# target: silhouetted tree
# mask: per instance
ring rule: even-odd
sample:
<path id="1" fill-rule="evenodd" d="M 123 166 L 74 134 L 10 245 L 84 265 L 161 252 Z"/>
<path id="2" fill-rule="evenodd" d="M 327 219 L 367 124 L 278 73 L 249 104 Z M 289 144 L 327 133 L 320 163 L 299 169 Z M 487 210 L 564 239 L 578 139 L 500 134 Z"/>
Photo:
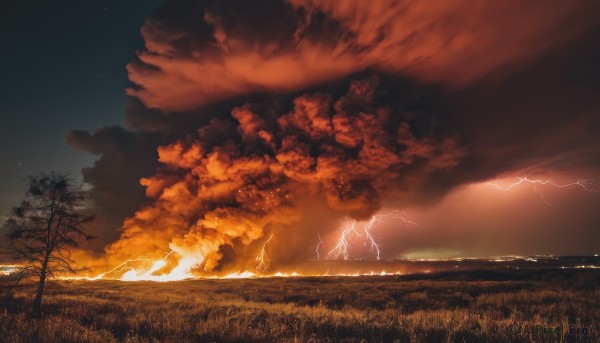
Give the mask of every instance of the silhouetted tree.
<path id="1" fill-rule="evenodd" d="M 54 173 L 42 174 L 28 177 L 29 188 L 24 199 L 19 206 L 13 208 L 6 222 L 8 244 L 6 252 L 18 266 L 16 272 L 17 280 L 34 277 L 38 280 L 37 289 L 33 305 L 33 313 L 39 317 L 45 284 L 48 277 L 66 273 L 73 273 L 77 271 L 71 258 L 71 248 L 77 247 L 80 239 L 90 239 L 95 238 L 84 231 L 84 225 L 94 219 L 89 213 L 84 203 L 84 192 L 67 173 Z"/>

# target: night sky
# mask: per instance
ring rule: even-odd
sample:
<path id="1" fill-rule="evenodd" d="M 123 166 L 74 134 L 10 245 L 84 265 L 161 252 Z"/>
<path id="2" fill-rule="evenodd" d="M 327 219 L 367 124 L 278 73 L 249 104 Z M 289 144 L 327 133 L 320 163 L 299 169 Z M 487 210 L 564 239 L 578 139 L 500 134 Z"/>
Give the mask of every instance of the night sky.
<path id="1" fill-rule="evenodd" d="M 152 8 L 156 7 L 159 1 L 97 1 L 84 3 L 80 1 L 19 1 L 5 3 L 1 12 L 0 35 L 3 47 L 0 56 L 0 111 L 2 120 L 0 126 L 0 157 L 2 161 L 2 177 L 0 181 L 0 213 L 6 214 L 23 195 L 26 188 L 24 181 L 26 175 L 53 170 L 72 171 L 74 175 L 80 178 L 80 169 L 93 164 L 94 156 L 69 147 L 64 140 L 72 128 L 91 129 L 106 125 L 124 123 L 125 99 L 124 89 L 128 83 L 125 65 L 133 58 L 136 50 L 144 46 L 139 30 Z"/>
<path id="2" fill-rule="evenodd" d="M 142 255 L 158 258 L 172 252 L 190 266 L 210 272 L 229 268 L 254 269 L 256 253 L 269 244 L 272 266 L 283 266 L 315 258 L 315 246 L 324 248 L 323 255 L 336 259 L 335 245 L 349 220 L 362 225 L 379 218 L 373 232 L 384 258 L 524 254 L 588 254 L 600 252 L 600 43 L 600 8 L 595 1 L 553 1 L 411 2 L 379 1 L 333 2 L 317 0 L 219 1 L 171 0 L 167 1 L 57 2 L 22 2 L 4 5 L 2 19 L 0 156 L 2 160 L 0 212 L 6 213 L 23 195 L 25 175 L 52 170 L 69 170 L 86 182 L 97 219 L 90 229 L 99 238 L 85 247 L 81 259 L 100 259 L 110 265 Z M 351 258 L 374 259 L 373 249 L 358 249 Z M 353 244 L 361 246 L 360 235 Z"/>

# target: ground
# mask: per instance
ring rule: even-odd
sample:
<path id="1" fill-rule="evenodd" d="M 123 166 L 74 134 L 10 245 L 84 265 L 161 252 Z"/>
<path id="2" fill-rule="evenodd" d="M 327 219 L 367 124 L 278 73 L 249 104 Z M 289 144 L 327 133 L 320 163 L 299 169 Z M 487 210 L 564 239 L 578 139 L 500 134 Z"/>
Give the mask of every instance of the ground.
<path id="1" fill-rule="evenodd" d="M 600 270 L 553 269 L 533 271 L 470 271 L 396 276 L 262 278 L 258 279 L 204 279 L 165 283 L 105 281 L 60 281 L 51 283 L 44 299 L 42 320 L 28 317 L 34 285 L 21 285 L 11 290 L 6 284 L 0 288 L 0 342 L 214 342 L 448 342 L 514 342 L 547 341 L 598 342 L 600 337 L 597 332 L 600 321 Z"/>

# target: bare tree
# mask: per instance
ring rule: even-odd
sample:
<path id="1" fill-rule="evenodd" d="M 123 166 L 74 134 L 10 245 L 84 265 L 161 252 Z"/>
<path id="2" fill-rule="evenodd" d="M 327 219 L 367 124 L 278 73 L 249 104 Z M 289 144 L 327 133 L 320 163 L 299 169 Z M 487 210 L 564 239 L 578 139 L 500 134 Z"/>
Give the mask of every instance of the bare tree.
<path id="1" fill-rule="evenodd" d="M 93 220 L 93 215 L 89 214 L 84 202 L 84 192 L 80 186 L 76 186 L 74 181 L 68 173 L 54 173 L 28 176 L 29 188 L 22 203 L 13 209 L 9 215 L 5 225 L 7 229 L 8 246 L 6 252 L 18 266 L 16 272 L 17 280 L 34 277 L 38 280 L 36 293 L 33 305 L 33 313 L 38 317 L 41 313 L 41 306 L 44 289 L 47 278 L 66 273 L 73 273 L 77 271 L 71 258 L 71 248 L 77 247 L 81 239 L 89 240 L 95 237 L 83 231 L 85 224 Z"/>

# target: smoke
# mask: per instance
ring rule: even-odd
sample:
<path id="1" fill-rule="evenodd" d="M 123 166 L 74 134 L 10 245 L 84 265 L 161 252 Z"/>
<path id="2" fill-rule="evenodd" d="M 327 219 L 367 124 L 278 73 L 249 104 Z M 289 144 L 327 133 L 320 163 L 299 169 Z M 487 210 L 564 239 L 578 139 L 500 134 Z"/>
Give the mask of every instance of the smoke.
<path id="1" fill-rule="evenodd" d="M 89 195 L 93 202 L 97 217 L 89 230 L 99 238 L 89 242 L 87 246 L 98 250 L 119 237 L 118 232 L 114 229 L 121 226 L 123 218 L 134 213 L 145 199 L 144 191 L 139 185 L 139 177 L 156 168 L 156 138 L 150 135 L 136 134 L 117 126 L 110 126 L 97 129 L 91 134 L 85 131 L 77 130 L 71 131 L 67 137 L 67 143 L 76 148 L 102 156 L 95 163 L 93 167 L 83 168 L 82 173 L 84 182 L 94 186 L 89 191 Z"/>
<path id="2" fill-rule="evenodd" d="M 412 248 L 444 248 L 452 240 L 453 248 L 473 251 L 479 244 L 474 237 L 485 231 L 492 238 L 514 222 L 502 219 L 482 229 L 468 219 L 449 225 L 452 217 L 466 218 L 473 211 L 494 205 L 484 196 L 458 210 L 443 208 L 449 201 L 442 197 L 460 186 L 526 170 L 541 175 L 579 173 L 577 177 L 596 176 L 599 169 L 598 108 L 600 42 L 597 3 L 593 2 L 447 1 L 422 3 L 414 1 L 216 1 L 168 0 L 150 16 L 140 31 L 147 45 L 127 67 L 131 83 L 125 128 L 102 128 L 93 133 L 73 130 L 67 141 L 74 147 L 100 155 L 99 162 L 84 171 L 84 179 L 95 187 L 91 192 L 99 214 L 97 228 L 112 263 L 142 256 L 156 259 L 173 250 L 179 255 L 202 256 L 201 267 L 209 272 L 230 266 L 255 267 L 256 253 L 273 233 L 268 248 L 274 264 L 306 259 L 320 232 L 325 237 L 345 215 L 362 221 L 382 208 L 412 208 L 423 225 L 406 236 L 394 234 L 385 249 L 393 256 Z M 598 218 L 592 215 L 579 236 L 584 242 L 595 236 Z M 453 207 L 461 204 L 453 194 L 464 195 L 459 190 L 451 195 Z M 461 224 L 465 235 L 453 236 Z M 441 203 L 440 208 L 413 208 Z M 485 222 L 485 212 L 472 217 Z M 502 247 L 510 252 L 510 241 Z"/>
<path id="3" fill-rule="evenodd" d="M 172 250 L 183 256 L 189 255 L 202 256 L 202 268 L 208 272 L 217 267 L 223 255 L 222 248 L 227 245 L 243 251 L 265 237 L 267 232 L 274 233 L 279 245 L 291 246 L 286 230 L 301 230 L 307 235 L 310 231 L 296 223 L 306 215 L 297 204 L 304 199 L 311 199 L 317 206 L 326 205 L 330 216 L 345 215 L 358 219 L 368 218 L 383 206 L 382 200 L 390 194 L 401 194 L 406 175 L 417 175 L 424 180 L 434 172 L 454 168 L 465 152 L 452 137 L 435 140 L 412 130 L 411 125 L 425 119 L 425 114 L 418 115 L 381 103 L 378 94 L 379 78 L 371 78 L 352 81 L 347 92 L 336 100 L 328 93 L 304 94 L 294 99 L 292 110 L 280 115 L 268 103 L 248 104 L 234 108 L 230 114 L 236 121 L 215 119 L 185 139 L 157 148 L 161 166 L 153 177 L 142 179 L 146 194 L 155 201 L 125 221 L 121 238 L 107 248 L 108 254 L 123 259 L 135 257 L 141 252 L 164 253 Z"/>
<path id="4" fill-rule="evenodd" d="M 243 94 L 271 92 L 289 92 L 340 78 L 366 69 L 410 77 L 421 82 L 440 83 L 450 87 L 465 86 L 495 73 L 506 73 L 524 65 L 549 49 L 554 48 L 597 23 L 594 1 L 567 2 L 563 1 L 528 2 L 518 1 L 482 1 L 475 4 L 468 1 L 441 1 L 424 3 L 416 1 L 320 1 L 316 0 L 268 1 L 203 1 L 173 0 L 166 2 L 141 28 L 147 49 L 138 53 L 138 59 L 127 66 L 130 80 L 138 86 L 127 90 L 128 94 L 138 98 L 149 107 L 168 112 L 189 110 L 205 104 Z"/>

